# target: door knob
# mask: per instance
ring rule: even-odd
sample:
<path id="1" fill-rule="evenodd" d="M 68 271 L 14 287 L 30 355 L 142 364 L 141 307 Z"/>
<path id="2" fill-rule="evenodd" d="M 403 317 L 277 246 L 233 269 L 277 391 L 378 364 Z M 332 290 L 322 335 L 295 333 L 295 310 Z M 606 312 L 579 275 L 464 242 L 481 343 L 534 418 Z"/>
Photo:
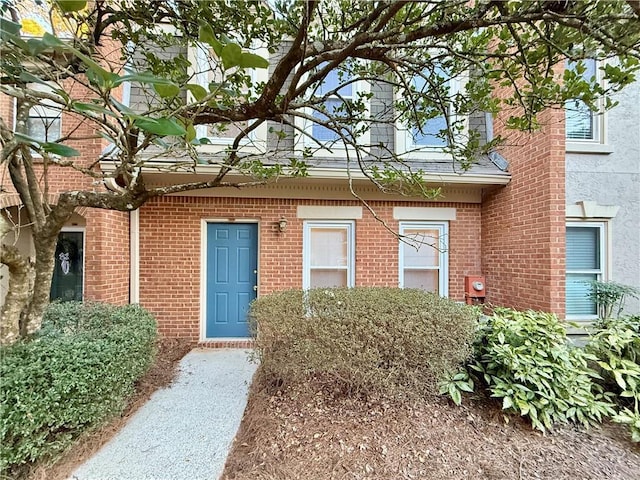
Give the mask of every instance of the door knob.
<path id="1" fill-rule="evenodd" d="M 258 290 L 258 286 L 256 285 L 254 285 L 253 288 L 254 291 L 257 291 Z"/>

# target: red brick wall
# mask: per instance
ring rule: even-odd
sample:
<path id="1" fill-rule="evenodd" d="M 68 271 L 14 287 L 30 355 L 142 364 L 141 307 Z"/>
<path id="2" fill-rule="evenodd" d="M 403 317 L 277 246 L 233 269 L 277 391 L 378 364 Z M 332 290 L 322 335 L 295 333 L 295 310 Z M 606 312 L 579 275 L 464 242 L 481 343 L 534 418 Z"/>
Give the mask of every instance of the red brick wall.
<path id="1" fill-rule="evenodd" d="M 129 302 L 130 259 L 129 236 L 129 213 L 94 209 L 86 209 L 85 262 L 85 300 L 91 300 L 102 301 L 117 304 L 125 304 Z"/>
<path id="2" fill-rule="evenodd" d="M 482 209 L 482 269 L 487 281 L 487 299 L 490 303 L 522 309 L 536 309 L 554 312 L 564 316 L 565 236 L 565 188 L 564 165 L 565 151 L 564 114 L 562 110 L 544 112 L 540 119 L 544 128 L 533 134 L 505 132 L 500 120 L 496 121 L 496 134 L 509 135 L 509 146 L 499 149 L 509 162 L 512 181 L 508 186 L 487 195 L 484 199 Z"/>
<path id="3" fill-rule="evenodd" d="M 201 219 L 220 220 L 259 220 L 259 294 L 263 295 L 278 290 L 302 287 L 302 251 L 303 219 L 297 219 L 296 205 L 361 205 L 356 201 L 319 201 L 288 199 L 263 199 L 184 197 L 168 197 L 154 200 L 140 209 L 140 302 L 157 316 L 162 334 L 171 337 L 185 337 L 195 341 L 199 340 L 200 316 Z M 356 221 L 356 286 L 398 286 L 398 240 L 363 207 L 363 218 Z M 457 207 L 457 219 L 450 222 L 450 274 L 449 297 L 459 300 L 463 299 L 463 276 L 480 273 L 481 261 L 478 240 L 480 236 L 480 204 L 462 204 L 429 203 L 430 207 Z M 376 212 L 396 232 L 399 223 L 393 219 L 394 202 L 370 202 Z M 279 233 L 275 225 L 283 215 L 288 221 L 287 232 Z M 401 206 L 425 206 L 425 204 L 402 202 Z"/>

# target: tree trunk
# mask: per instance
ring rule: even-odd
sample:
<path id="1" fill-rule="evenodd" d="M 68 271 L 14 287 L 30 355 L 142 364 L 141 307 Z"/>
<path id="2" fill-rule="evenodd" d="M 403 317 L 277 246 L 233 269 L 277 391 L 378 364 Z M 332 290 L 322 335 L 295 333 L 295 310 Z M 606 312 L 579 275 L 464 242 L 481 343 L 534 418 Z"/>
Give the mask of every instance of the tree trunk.
<path id="1" fill-rule="evenodd" d="M 55 261 L 55 253 L 57 242 L 57 235 L 53 236 L 46 236 L 34 234 L 33 240 L 36 254 L 34 270 L 35 277 L 32 292 L 27 307 L 23 313 L 20 326 L 21 336 L 25 336 L 34 333 L 40 329 L 44 312 L 50 300 L 51 285 Z"/>
<path id="2" fill-rule="evenodd" d="M 0 251 L 1 255 L 0 262 L 6 265 L 9 269 L 9 289 L 0 315 L 0 344 L 7 345 L 15 342 L 20 338 L 34 333 L 40 329 L 44 312 L 50 300 L 50 293 L 55 261 L 55 253 L 58 235 L 62 226 L 74 209 L 60 209 L 50 213 L 48 223 L 39 228 L 34 224 L 31 231 L 35 253 L 35 262 L 20 253 L 16 247 L 2 244 Z M 7 221 L 0 222 L 0 240 L 9 231 Z"/>
<path id="3" fill-rule="evenodd" d="M 21 335 L 20 328 L 21 320 L 28 304 L 33 285 L 34 271 L 33 266 L 29 258 L 21 254 L 15 246 L 6 245 L 2 244 L 0 252 L 0 261 L 8 267 L 9 273 L 8 292 L 5 299 L 0 318 L 0 345 L 8 345 L 13 343 L 19 339 Z"/>

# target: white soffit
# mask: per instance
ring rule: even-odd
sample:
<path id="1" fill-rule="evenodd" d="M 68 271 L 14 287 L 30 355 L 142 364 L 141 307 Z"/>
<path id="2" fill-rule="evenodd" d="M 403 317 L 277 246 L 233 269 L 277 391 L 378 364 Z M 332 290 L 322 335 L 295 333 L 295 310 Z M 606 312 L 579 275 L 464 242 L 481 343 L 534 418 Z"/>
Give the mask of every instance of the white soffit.
<path id="1" fill-rule="evenodd" d="M 356 206 L 309 206 L 299 205 L 297 208 L 297 218 L 306 219 L 339 220 L 356 220 L 362 218 L 362 207 Z"/>
<path id="2" fill-rule="evenodd" d="M 394 207 L 393 212 L 393 216 L 395 220 L 423 220 L 427 221 L 446 220 L 456 220 L 456 209 L 449 207 Z"/>

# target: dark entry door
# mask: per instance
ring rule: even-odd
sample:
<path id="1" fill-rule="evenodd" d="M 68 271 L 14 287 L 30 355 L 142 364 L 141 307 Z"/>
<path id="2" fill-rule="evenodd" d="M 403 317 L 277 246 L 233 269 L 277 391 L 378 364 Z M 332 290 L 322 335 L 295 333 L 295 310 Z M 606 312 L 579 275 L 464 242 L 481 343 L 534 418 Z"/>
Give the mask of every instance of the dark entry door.
<path id="1" fill-rule="evenodd" d="M 206 338 L 237 337 L 249 337 L 249 331 L 247 317 L 250 302 L 256 297 L 257 285 L 257 248 L 258 224 L 220 223 L 208 223 L 207 228 L 206 305 Z"/>
<path id="2" fill-rule="evenodd" d="M 83 300 L 83 265 L 84 257 L 83 253 L 84 241 L 84 232 L 80 231 L 63 231 L 59 233 L 55 256 L 55 265 L 54 269 L 50 296 L 52 300 Z"/>

